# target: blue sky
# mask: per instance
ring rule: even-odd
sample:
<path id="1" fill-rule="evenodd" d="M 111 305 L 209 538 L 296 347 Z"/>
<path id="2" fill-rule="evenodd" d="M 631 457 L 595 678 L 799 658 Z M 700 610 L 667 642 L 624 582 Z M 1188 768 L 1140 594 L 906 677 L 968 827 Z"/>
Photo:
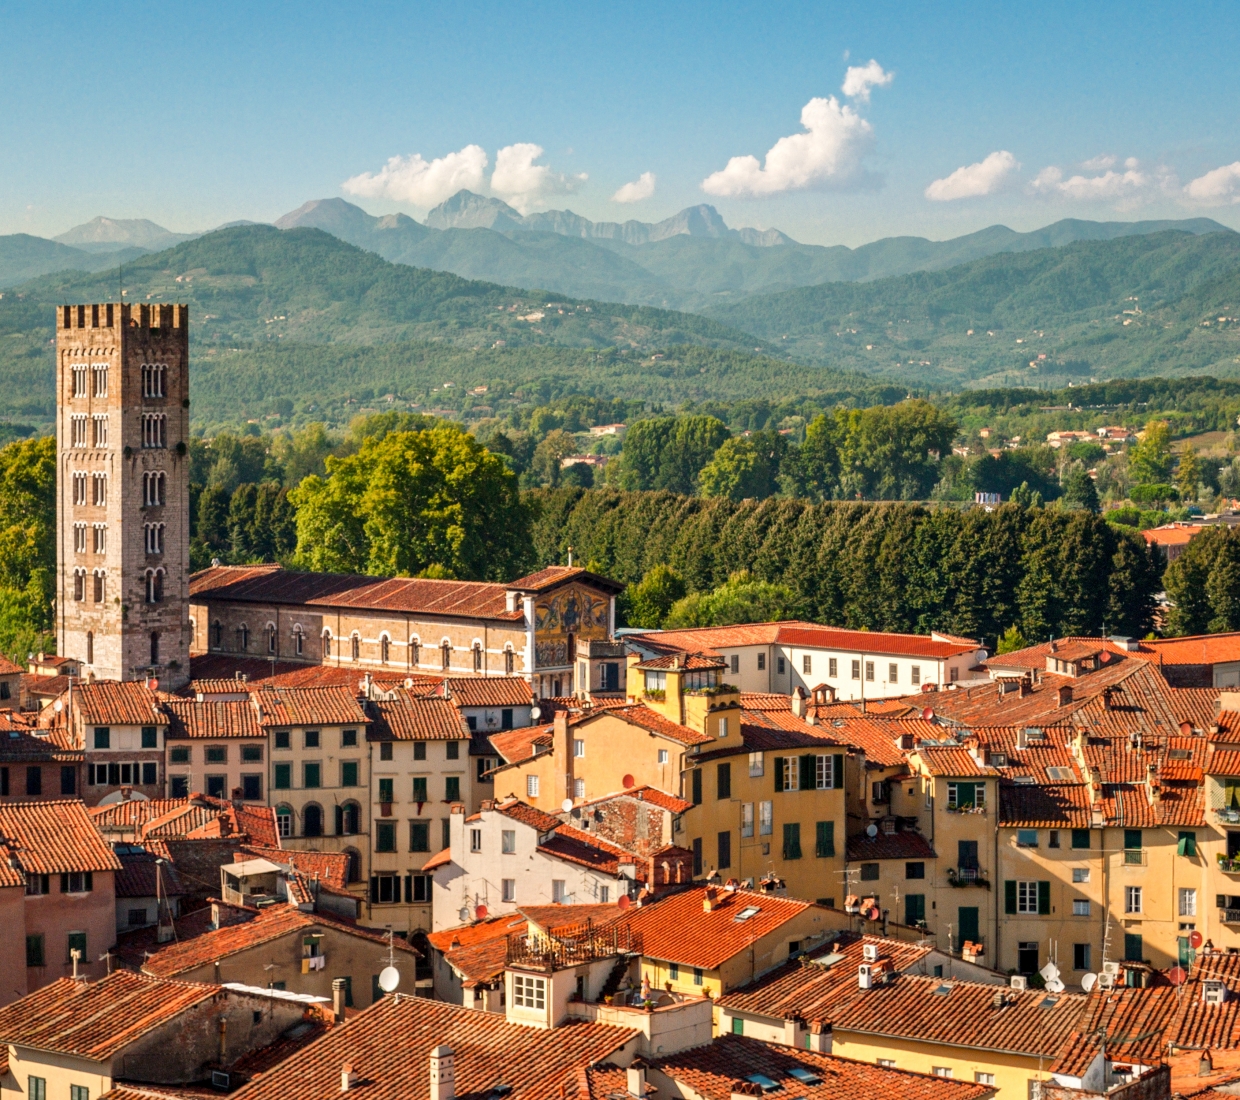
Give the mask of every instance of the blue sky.
<path id="1" fill-rule="evenodd" d="M 311 198 L 344 196 L 372 211 L 424 215 L 427 203 L 464 179 L 525 209 L 568 207 L 593 218 L 657 220 L 695 202 L 712 202 L 732 225 L 776 226 L 800 241 L 854 245 L 897 233 L 946 238 L 999 222 L 1025 230 L 1065 217 L 1119 220 L 1208 216 L 1240 229 L 1240 24 L 1234 3 L 938 3 L 696 4 L 672 4 L 112 4 L 7 3 L 0 11 L 0 231 L 53 235 L 96 215 L 149 218 L 174 230 L 198 230 L 236 219 L 271 220 Z"/>

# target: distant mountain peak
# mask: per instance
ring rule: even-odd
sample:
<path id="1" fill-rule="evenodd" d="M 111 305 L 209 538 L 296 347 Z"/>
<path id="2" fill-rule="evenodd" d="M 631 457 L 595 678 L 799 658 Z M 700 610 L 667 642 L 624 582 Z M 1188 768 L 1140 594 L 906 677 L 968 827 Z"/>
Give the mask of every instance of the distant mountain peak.
<path id="1" fill-rule="evenodd" d="M 492 197 L 482 196 L 463 188 L 429 212 L 424 224 L 430 228 L 441 229 L 459 228 L 463 229 L 480 228 L 510 228 L 519 227 L 525 219 L 519 212 L 501 200 Z"/>
<path id="2" fill-rule="evenodd" d="M 113 250 L 132 246 L 152 250 L 158 250 L 191 238 L 194 234 L 181 234 L 175 233 L 147 219 L 115 219 L 99 216 L 86 223 L 74 227 L 53 239 L 57 242 L 93 251 Z"/>

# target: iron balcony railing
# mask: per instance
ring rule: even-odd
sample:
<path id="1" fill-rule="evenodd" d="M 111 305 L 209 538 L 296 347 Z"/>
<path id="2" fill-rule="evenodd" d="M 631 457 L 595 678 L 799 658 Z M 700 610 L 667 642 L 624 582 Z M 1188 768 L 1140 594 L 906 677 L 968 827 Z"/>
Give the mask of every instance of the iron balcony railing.
<path id="1" fill-rule="evenodd" d="M 624 923 L 598 927 L 589 922 L 556 929 L 553 934 L 535 931 L 509 934 L 506 945 L 506 964 L 551 972 L 601 959 L 627 954 L 641 954 L 643 937 Z"/>
<path id="2" fill-rule="evenodd" d="M 1229 908 L 1225 909 L 1220 909 L 1220 921 L 1224 924 L 1240 924 L 1240 909 Z"/>

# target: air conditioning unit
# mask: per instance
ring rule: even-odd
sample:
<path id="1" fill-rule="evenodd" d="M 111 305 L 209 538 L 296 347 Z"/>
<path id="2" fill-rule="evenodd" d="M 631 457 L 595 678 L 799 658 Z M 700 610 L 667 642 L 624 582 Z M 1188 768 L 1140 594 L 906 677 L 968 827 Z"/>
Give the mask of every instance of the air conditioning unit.
<path id="1" fill-rule="evenodd" d="M 1220 980 L 1204 980 L 1202 984 L 1202 996 L 1204 1004 L 1213 1005 L 1222 1005 L 1227 999 L 1228 991 L 1226 985 Z"/>
<path id="2" fill-rule="evenodd" d="M 863 946 L 863 959 L 867 962 L 876 962 L 878 958 L 878 948 L 876 944 L 866 942 Z"/>
<path id="3" fill-rule="evenodd" d="M 1025 992 L 1027 988 L 1027 980 L 1025 976 L 1021 975 L 1012 975 L 1010 979 L 1010 986 L 1013 991 L 1020 992 Z"/>
<path id="4" fill-rule="evenodd" d="M 1111 989 L 1115 986 L 1116 975 L 1105 971 L 1098 975 L 1097 987 L 1101 989 Z"/>
<path id="5" fill-rule="evenodd" d="M 872 989 L 874 982 L 874 970 L 871 964 L 864 963 L 859 966 L 858 975 L 858 980 L 859 988 L 864 989 Z"/>
<path id="6" fill-rule="evenodd" d="M 1121 968 L 1119 962 L 1107 960 L 1103 964 L 1102 973 L 1110 976 L 1114 978 L 1118 976 Z"/>

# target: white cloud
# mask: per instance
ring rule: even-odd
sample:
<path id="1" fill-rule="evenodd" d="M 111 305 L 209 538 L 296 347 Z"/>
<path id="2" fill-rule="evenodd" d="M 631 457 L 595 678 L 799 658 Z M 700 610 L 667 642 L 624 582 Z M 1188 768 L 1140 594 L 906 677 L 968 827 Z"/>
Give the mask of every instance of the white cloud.
<path id="1" fill-rule="evenodd" d="M 1185 195 L 1193 202 L 1210 206 L 1227 205 L 1240 203 L 1240 160 L 1230 164 L 1214 169 L 1191 181 L 1184 188 Z"/>
<path id="2" fill-rule="evenodd" d="M 544 154 L 544 148 L 534 143 L 516 143 L 497 151 L 495 168 L 490 181 L 491 190 L 524 214 L 554 195 L 571 193 L 589 178 L 585 173 L 569 176 L 557 173 L 547 166 L 535 164 Z"/>
<path id="3" fill-rule="evenodd" d="M 1079 166 L 1082 170 L 1089 171 L 1101 171 L 1113 168 L 1117 161 L 1115 156 L 1107 154 L 1103 154 L 1081 162 Z"/>
<path id="4" fill-rule="evenodd" d="M 883 69 L 876 60 L 872 59 L 865 65 L 848 67 L 842 87 L 843 95 L 869 103 L 870 92 L 873 87 L 890 85 L 894 78 L 894 74 Z"/>
<path id="5" fill-rule="evenodd" d="M 872 127 L 849 106 L 841 104 L 832 97 L 811 99 L 801 111 L 801 122 L 806 132 L 780 138 L 767 153 L 764 166 L 752 155 L 731 157 L 725 168 L 708 176 L 701 185 L 706 193 L 718 196 L 758 196 L 811 187 L 849 183 L 860 175 L 860 162 L 872 141 Z"/>
<path id="6" fill-rule="evenodd" d="M 641 174 L 637 180 L 629 182 L 620 187 L 611 197 L 612 201 L 619 203 L 633 203 L 642 201 L 649 198 L 655 193 L 656 178 L 653 173 L 648 171 Z"/>
<path id="7" fill-rule="evenodd" d="M 1065 178 L 1061 168 L 1050 166 L 1040 171 L 1029 187 L 1035 193 L 1053 195 L 1075 200 L 1097 201 L 1132 198 L 1148 190 L 1155 181 L 1149 174 L 1141 170 L 1135 158 L 1129 158 L 1123 173 L 1108 169 L 1100 175 L 1087 176 L 1078 174 Z"/>
<path id="8" fill-rule="evenodd" d="M 384 198 L 422 208 L 433 207 L 462 189 L 478 191 L 484 187 L 484 173 L 488 163 L 487 154 L 479 145 L 471 144 L 458 151 L 427 162 L 420 154 L 392 157 L 379 172 L 359 174 L 345 181 L 341 187 L 346 193 L 365 198 Z"/>
<path id="9" fill-rule="evenodd" d="M 925 197 L 935 201 L 948 201 L 989 195 L 1001 189 L 1020 165 L 1009 151 L 1001 150 L 990 154 L 980 162 L 958 168 L 948 176 L 934 181 L 925 189 Z"/>

